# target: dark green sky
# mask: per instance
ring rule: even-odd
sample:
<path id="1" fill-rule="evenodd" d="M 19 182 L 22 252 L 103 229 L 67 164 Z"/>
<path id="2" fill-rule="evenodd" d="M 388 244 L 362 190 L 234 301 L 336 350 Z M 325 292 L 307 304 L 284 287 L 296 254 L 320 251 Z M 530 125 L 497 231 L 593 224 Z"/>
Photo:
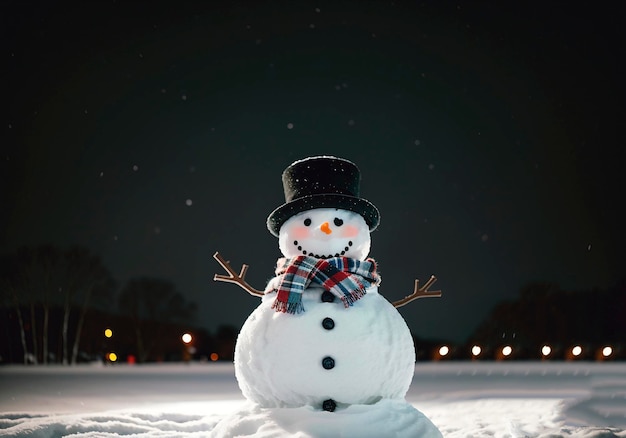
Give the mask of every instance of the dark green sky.
<path id="1" fill-rule="evenodd" d="M 136 275 L 170 278 L 187 297 L 199 304 L 198 322 L 212 329 L 223 322 L 240 326 L 258 302 L 234 286 L 212 283 L 213 274 L 222 272 L 211 256 L 217 249 L 234 264 L 249 263 L 249 280 L 259 289 L 272 274 L 278 251 L 277 242 L 264 227 L 267 215 L 283 201 L 280 173 L 294 160 L 317 154 L 331 154 L 353 160 L 362 170 L 361 193 L 381 211 L 381 226 L 373 233 L 371 256 L 378 260 L 383 280 L 381 292 L 393 301 L 411 292 L 414 279 L 437 274 L 445 299 L 418 301 L 400 311 L 418 336 L 464 339 L 498 300 L 513 297 L 529 281 L 553 281 L 568 289 L 607 287 L 624 277 L 624 123 L 624 9 L 611 3 L 585 8 L 566 3 L 438 2 L 126 2 L 86 2 L 82 4 L 12 1 L 3 12 L 6 123 L 0 167 L 2 209 L 0 243 L 4 252 L 29 243 L 83 244 L 100 254 L 121 283 Z"/>

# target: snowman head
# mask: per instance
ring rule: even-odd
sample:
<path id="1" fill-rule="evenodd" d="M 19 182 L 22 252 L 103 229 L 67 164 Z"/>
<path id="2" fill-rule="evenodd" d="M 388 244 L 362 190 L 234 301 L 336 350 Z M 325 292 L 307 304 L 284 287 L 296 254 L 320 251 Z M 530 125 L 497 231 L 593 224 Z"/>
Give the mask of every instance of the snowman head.
<path id="1" fill-rule="evenodd" d="M 298 213 L 284 222 L 279 231 L 279 247 L 284 256 L 289 258 L 304 255 L 323 259 L 342 256 L 364 260 L 369 253 L 371 241 L 369 227 L 364 218 L 359 214 L 351 211 L 335 208 L 317 208 Z"/>
<path id="2" fill-rule="evenodd" d="M 378 227 L 380 215 L 377 208 L 370 202 L 359 196 L 360 172 L 355 164 L 345 159 L 329 156 L 315 156 L 296 161 L 286 168 L 282 175 L 285 203 L 277 208 L 267 218 L 267 229 L 281 240 L 280 247 L 285 256 L 311 254 L 326 257 L 337 254 L 355 258 L 365 257 L 369 250 L 369 233 Z M 305 238 L 309 239 L 309 247 L 300 244 Z M 292 229 L 302 229 L 298 238 Z M 360 249 L 354 248 L 358 239 Z"/>

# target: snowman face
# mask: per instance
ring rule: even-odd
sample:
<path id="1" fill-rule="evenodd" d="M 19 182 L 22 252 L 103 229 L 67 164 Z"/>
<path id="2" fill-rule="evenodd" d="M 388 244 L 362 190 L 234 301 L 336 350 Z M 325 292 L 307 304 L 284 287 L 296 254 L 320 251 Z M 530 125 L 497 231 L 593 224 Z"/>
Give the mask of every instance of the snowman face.
<path id="1" fill-rule="evenodd" d="M 320 208 L 302 212 L 288 219 L 282 226 L 279 233 L 279 247 L 284 256 L 289 258 L 304 255 L 325 259 L 332 257 L 344 256 L 361 260 L 365 260 L 369 252 L 371 243 L 369 229 L 363 217 L 357 213 L 345 210 L 330 208 Z"/>

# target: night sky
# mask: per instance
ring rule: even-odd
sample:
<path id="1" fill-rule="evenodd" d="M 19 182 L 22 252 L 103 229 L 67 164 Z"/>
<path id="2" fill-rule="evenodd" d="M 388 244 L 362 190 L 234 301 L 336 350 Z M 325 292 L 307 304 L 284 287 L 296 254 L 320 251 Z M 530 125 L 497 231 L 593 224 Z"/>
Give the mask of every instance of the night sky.
<path id="1" fill-rule="evenodd" d="M 625 10 L 622 2 L 603 2 L 578 6 L 570 2 L 410 2 L 406 1 L 140 2 L 14 2 L 2 5 L 4 126 L 0 159 L 0 249 L 3 254 L 23 245 L 51 243 L 64 247 L 80 243 L 100 255 L 121 285 L 134 276 L 169 278 L 188 299 L 199 304 L 196 323 L 211 330 L 224 323 L 240 327 L 259 301 L 234 285 L 212 282 L 213 275 L 224 271 L 211 257 L 218 250 L 237 268 L 249 263 L 248 281 L 257 288 L 263 288 L 279 256 L 278 241 L 265 228 L 267 215 L 284 201 L 280 173 L 294 160 L 323 153 L 355 161 L 362 173 L 361 194 L 381 210 L 381 226 L 373 232 L 371 256 L 377 260 L 383 280 L 379 291 L 392 302 L 412 292 L 414 279 L 437 275 L 444 298 L 420 300 L 400 309 L 415 335 L 463 341 L 499 300 L 515 298 L 523 286 L 532 281 L 551 281 L 570 291 L 612 286 L 626 275 L 624 197 L 625 188 Z"/>

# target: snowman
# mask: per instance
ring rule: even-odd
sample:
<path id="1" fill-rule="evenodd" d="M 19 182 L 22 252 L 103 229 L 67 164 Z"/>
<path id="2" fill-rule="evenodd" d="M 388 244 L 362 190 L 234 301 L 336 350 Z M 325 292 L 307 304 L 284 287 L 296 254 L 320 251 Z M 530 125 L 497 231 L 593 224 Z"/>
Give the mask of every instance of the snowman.
<path id="1" fill-rule="evenodd" d="M 433 276 L 421 289 L 416 279 L 414 293 L 392 304 L 377 292 L 381 281 L 375 260 L 368 258 L 371 242 L 370 234 L 379 224 L 379 212 L 371 202 L 359 196 L 360 173 L 356 165 L 347 160 L 330 156 L 318 156 L 296 161 L 283 172 L 282 179 L 286 202 L 274 210 L 267 219 L 268 230 L 277 237 L 282 257 L 277 261 L 275 274 L 263 291 L 252 288 L 245 280 L 246 264 L 238 274 L 218 252 L 214 256 L 229 275 L 216 275 L 214 280 L 236 283 L 253 295 L 261 297 L 261 303 L 246 320 L 238 336 L 235 351 L 235 374 L 242 393 L 252 406 L 252 411 L 239 415 L 237 421 L 222 426 L 221 433 L 235 435 L 239 422 L 264 412 L 264 420 L 258 419 L 255 427 L 267 430 L 269 422 L 280 431 L 275 435 L 301 433 L 305 436 L 352 436 L 360 426 L 359 436 L 376 436 L 379 431 L 372 421 L 386 422 L 396 417 L 397 436 L 440 436 L 439 431 L 427 418 L 404 400 L 414 374 L 415 353 L 411 334 L 404 320 L 396 308 L 421 297 L 441 296 L 440 291 L 427 291 L 435 280 Z M 285 414 L 290 409 L 300 409 L 299 420 L 283 431 Z M 325 421 L 328 427 L 316 430 Z M 330 422 L 328 415 L 336 416 Z"/>

